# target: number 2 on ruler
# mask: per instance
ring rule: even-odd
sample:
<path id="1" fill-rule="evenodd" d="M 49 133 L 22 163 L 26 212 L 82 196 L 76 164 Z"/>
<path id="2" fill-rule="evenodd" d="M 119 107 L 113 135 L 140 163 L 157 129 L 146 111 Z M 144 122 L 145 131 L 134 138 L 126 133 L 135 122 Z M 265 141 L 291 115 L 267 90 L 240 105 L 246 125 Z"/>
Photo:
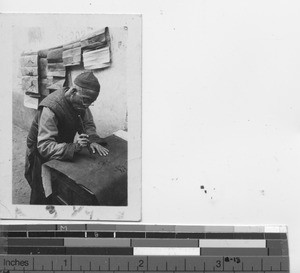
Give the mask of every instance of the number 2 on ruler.
<path id="1" fill-rule="evenodd" d="M 139 267 L 143 267 L 144 265 L 144 261 L 143 260 L 139 260 Z"/>

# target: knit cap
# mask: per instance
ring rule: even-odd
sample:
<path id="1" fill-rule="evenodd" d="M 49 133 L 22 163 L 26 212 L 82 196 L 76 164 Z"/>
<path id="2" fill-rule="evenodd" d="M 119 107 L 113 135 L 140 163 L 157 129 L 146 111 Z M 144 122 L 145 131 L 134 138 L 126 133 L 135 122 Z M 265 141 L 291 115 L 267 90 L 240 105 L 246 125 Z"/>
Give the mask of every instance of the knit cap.
<path id="1" fill-rule="evenodd" d="M 92 72 L 84 72 L 76 77 L 74 81 L 74 84 L 78 85 L 79 87 L 92 90 L 96 92 L 100 92 L 100 85 L 98 80 L 94 75 Z"/>

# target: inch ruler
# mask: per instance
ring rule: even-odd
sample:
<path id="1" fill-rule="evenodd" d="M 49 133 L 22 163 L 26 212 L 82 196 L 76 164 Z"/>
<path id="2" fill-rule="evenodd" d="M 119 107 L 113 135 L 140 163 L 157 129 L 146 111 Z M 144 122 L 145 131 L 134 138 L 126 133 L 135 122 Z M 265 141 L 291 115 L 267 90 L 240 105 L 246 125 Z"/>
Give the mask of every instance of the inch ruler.
<path id="1" fill-rule="evenodd" d="M 0 272 L 18 273 L 27 272 L 61 273 L 74 272 L 132 273 L 136 272 L 151 273 L 173 272 L 184 273 L 226 272 L 231 273 L 270 273 L 289 272 L 288 240 L 286 227 L 270 227 L 254 226 L 250 227 L 192 226 L 154 225 L 71 224 L 69 225 L 0 225 Z"/>

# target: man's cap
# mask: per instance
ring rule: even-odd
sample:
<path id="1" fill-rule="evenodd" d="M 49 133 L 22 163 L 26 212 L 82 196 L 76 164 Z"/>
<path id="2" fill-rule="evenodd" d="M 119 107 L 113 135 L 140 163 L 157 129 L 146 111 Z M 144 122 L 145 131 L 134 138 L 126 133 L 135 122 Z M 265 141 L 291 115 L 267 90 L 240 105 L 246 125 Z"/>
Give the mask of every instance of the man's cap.
<path id="1" fill-rule="evenodd" d="M 92 72 L 84 72 L 76 77 L 74 81 L 74 84 L 78 85 L 79 87 L 92 90 L 98 92 L 100 92 L 100 85 L 98 80 L 94 75 Z"/>

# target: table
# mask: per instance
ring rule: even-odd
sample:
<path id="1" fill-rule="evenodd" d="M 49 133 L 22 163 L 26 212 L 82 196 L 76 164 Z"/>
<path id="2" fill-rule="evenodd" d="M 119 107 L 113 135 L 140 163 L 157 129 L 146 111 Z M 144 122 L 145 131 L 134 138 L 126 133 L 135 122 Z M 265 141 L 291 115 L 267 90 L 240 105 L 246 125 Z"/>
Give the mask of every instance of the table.
<path id="1" fill-rule="evenodd" d="M 76 154 L 72 162 L 53 160 L 43 164 L 43 181 L 44 187 L 50 181 L 49 187 L 53 204 L 66 205 L 125 206 L 128 204 L 127 179 L 127 141 L 117 136 L 113 135 L 104 139 L 104 145 L 111 152 L 106 156 L 101 156 L 97 153 L 92 155 L 84 148 L 80 153 Z"/>

